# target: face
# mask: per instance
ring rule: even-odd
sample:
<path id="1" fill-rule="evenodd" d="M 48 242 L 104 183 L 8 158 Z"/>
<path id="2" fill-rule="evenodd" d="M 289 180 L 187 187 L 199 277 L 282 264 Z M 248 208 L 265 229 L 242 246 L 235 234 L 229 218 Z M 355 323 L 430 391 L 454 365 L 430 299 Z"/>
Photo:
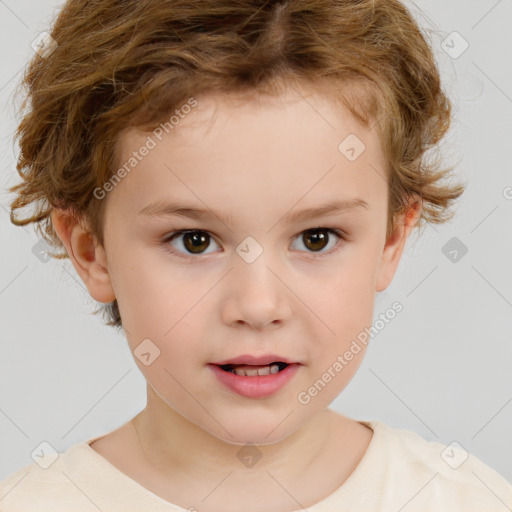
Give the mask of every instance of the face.
<path id="1" fill-rule="evenodd" d="M 271 444 L 285 438 L 326 408 L 346 386 L 360 365 L 367 346 L 359 342 L 361 350 L 327 381 L 323 375 L 331 369 L 361 332 L 372 324 L 375 293 L 387 287 L 395 271 L 402 249 L 402 238 L 385 246 L 387 199 L 384 162 L 376 132 L 365 129 L 323 95 L 304 89 L 299 96 L 293 89 L 278 98 L 248 98 L 244 103 L 227 96 L 201 96 L 196 107 L 170 133 L 145 133 L 134 130 L 124 133 L 118 147 L 119 162 L 124 163 L 151 138 L 157 143 L 107 195 L 104 254 L 108 280 L 117 299 L 128 342 L 134 354 L 147 353 L 134 359 L 158 401 L 153 407 L 165 407 L 219 439 L 232 443 Z M 262 356 L 274 354 L 274 361 L 290 361 L 289 375 L 278 389 L 234 391 L 216 373 L 224 371 L 211 365 L 245 355 Z M 354 161 L 348 159 L 338 146 L 352 133 L 367 147 Z M 327 205 L 351 201 L 352 207 L 319 211 Z M 320 378 L 326 384 L 314 394 L 308 392 Z"/>

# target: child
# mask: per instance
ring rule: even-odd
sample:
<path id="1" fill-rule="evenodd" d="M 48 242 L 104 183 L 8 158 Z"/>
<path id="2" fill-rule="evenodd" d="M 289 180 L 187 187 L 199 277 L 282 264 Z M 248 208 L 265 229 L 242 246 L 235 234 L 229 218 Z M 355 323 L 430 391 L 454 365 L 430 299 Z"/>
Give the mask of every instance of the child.
<path id="1" fill-rule="evenodd" d="M 463 193 L 464 186 L 442 183 L 450 171 L 425 160 L 425 151 L 438 143 L 450 125 L 450 102 L 443 92 L 432 52 L 408 10 L 397 0 L 283 1 L 75 0 L 68 1 L 25 76 L 32 107 L 18 127 L 21 151 L 18 166 L 23 182 L 13 188 L 12 221 L 19 226 L 34 221 L 50 243 L 63 248 L 94 299 L 106 305 L 108 324 L 123 329 L 136 362 L 147 381 L 147 406 L 119 429 L 74 445 L 61 455 L 42 448 L 39 460 L 12 475 L 0 484 L 0 511 L 158 511 L 245 512 L 437 511 L 503 511 L 512 508 L 512 484 L 462 448 L 427 441 L 415 433 L 374 421 L 355 421 L 328 408 L 357 372 L 367 347 L 361 334 L 372 324 L 375 294 L 390 286 L 411 231 L 423 221 L 444 223 L 450 204 Z M 29 219 L 17 219 L 13 212 L 37 200 L 40 209 Z M 398 303 L 385 314 L 391 319 L 402 306 Z"/>

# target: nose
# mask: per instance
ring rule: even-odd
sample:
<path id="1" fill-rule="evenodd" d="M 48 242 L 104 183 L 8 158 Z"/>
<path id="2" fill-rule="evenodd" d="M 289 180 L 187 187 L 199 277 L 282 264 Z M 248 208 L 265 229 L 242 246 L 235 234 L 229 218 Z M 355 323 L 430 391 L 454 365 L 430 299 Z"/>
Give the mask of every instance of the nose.
<path id="1" fill-rule="evenodd" d="M 255 329 L 276 328 L 290 318 L 292 314 L 290 304 L 290 299 L 293 294 L 286 285 L 286 280 L 282 270 L 274 269 L 272 264 L 263 252 L 253 263 L 248 263 L 242 260 L 235 262 L 235 267 L 226 278 L 221 303 L 222 322 L 233 327 L 246 325 Z"/>

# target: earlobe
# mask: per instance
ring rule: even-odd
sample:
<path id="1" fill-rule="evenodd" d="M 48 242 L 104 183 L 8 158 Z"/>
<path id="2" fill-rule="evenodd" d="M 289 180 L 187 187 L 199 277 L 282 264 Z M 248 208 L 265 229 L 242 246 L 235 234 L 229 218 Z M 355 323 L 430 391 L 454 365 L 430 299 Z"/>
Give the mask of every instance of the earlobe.
<path id="1" fill-rule="evenodd" d="M 52 226 L 65 247 L 71 262 L 93 298 L 99 302 L 106 303 L 111 302 L 116 298 L 112 287 L 106 263 L 106 254 L 104 248 L 96 242 L 95 238 L 89 232 L 86 225 L 75 218 L 69 212 L 59 209 L 54 209 L 51 214 Z"/>
<path id="2" fill-rule="evenodd" d="M 399 217 L 394 231 L 385 245 L 380 261 L 379 267 L 376 278 L 375 289 L 378 292 L 385 290 L 390 284 L 395 274 L 403 253 L 406 242 L 413 228 L 417 223 L 421 214 L 421 198 L 416 198 L 410 205 L 406 212 Z"/>

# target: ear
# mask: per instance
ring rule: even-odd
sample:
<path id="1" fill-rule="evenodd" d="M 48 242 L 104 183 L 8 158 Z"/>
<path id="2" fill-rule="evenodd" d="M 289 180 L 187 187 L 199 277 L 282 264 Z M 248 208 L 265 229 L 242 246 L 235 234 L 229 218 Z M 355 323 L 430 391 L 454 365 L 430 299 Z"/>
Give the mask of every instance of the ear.
<path id="1" fill-rule="evenodd" d="M 379 267 L 376 278 L 376 291 L 380 292 L 384 290 L 390 285 L 402 256 L 406 241 L 410 233 L 419 220 L 421 213 L 421 198 L 414 196 L 412 201 L 410 201 L 407 210 L 397 220 L 396 226 L 388 241 L 386 243 L 380 260 Z"/>
<path id="2" fill-rule="evenodd" d="M 69 257 L 79 275 L 84 282 L 91 296 L 96 300 L 103 303 L 111 302 L 116 298 L 113 290 L 107 268 L 106 252 L 91 234 L 84 221 L 76 218 L 67 211 L 60 209 L 53 209 L 51 216 L 52 224 L 59 238 L 65 246 Z"/>

